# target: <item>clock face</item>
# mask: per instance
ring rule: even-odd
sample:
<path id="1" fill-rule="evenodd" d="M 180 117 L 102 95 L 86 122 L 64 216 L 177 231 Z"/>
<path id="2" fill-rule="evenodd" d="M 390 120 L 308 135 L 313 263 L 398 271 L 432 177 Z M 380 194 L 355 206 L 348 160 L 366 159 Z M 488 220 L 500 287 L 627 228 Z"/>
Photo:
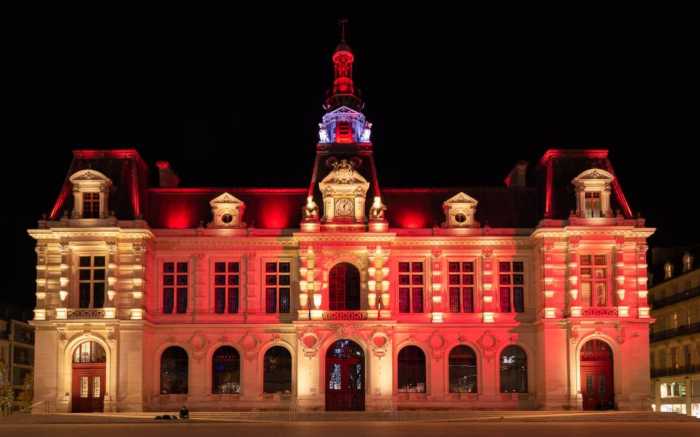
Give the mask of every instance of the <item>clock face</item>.
<path id="1" fill-rule="evenodd" d="M 353 201 L 350 199 L 338 199 L 335 204 L 335 214 L 338 216 L 353 216 Z"/>

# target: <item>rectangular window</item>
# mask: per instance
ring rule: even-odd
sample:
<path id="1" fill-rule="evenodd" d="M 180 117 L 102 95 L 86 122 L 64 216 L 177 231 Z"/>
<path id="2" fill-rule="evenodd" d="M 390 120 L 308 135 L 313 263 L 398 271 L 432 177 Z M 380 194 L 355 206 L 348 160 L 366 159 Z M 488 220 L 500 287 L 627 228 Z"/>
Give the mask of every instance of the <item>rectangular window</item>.
<path id="1" fill-rule="evenodd" d="M 688 367 L 692 365 L 692 357 L 691 352 L 690 345 L 684 345 L 683 348 L 684 362 L 684 366 Z"/>
<path id="2" fill-rule="evenodd" d="M 221 314 L 225 313 L 233 314 L 238 312 L 239 304 L 239 298 L 240 264 L 237 262 L 225 262 L 222 261 L 214 263 L 214 271 L 213 280 L 214 278 L 215 303 L 214 307 L 215 312 Z"/>
<path id="3" fill-rule="evenodd" d="M 470 313 L 474 312 L 474 288 L 475 284 L 474 273 L 474 263 L 470 261 L 463 261 L 461 262 L 448 262 L 448 269 L 449 298 L 450 312 L 461 312 Z"/>
<path id="4" fill-rule="evenodd" d="M 602 216 L 602 212 L 600 196 L 600 192 L 585 192 L 585 215 L 590 218 Z"/>
<path id="5" fill-rule="evenodd" d="M 80 256 L 78 270 L 79 308 L 103 308 L 104 302 L 106 283 L 106 268 L 104 256 Z"/>
<path id="6" fill-rule="evenodd" d="M 501 312 L 524 312 L 524 289 L 525 285 L 524 276 L 524 262 L 520 261 L 499 261 L 499 282 L 500 308 Z"/>
<path id="7" fill-rule="evenodd" d="M 671 363 L 671 369 L 677 369 L 678 367 L 678 351 L 677 347 L 673 347 L 670 349 Z"/>
<path id="8" fill-rule="evenodd" d="M 579 277 L 580 283 L 581 299 L 584 305 L 591 306 L 606 306 L 609 304 L 608 293 L 608 278 L 609 270 L 606 255 L 581 255 L 579 259 L 580 263 Z"/>
<path id="9" fill-rule="evenodd" d="M 415 262 L 399 262 L 398 267 L 399 273 L 398 277 L 399 283 L 399 311 L 403 313 L 422 313 L 424 310 L 423 300 L 424 280 L 424 263 L 419 261 Z"/>
<path id="10" fill-rule="evenodd" d="M 82 193 L 83 207 L 83 218 L 100 218 L 100 203 L 99 199 L 100 193 L 88 192 L 86 193 Z"/>
<path id="11" fill-rule="evenodd" d="M 287 261 L 281 262 L 266 262 L 264 276 L 266 304 L 266 313 L 289 313 L 291 309 L 291 296 L 290 292 L 291 284 L 291 264 Z"/>
<path id="12" fill-rule="evenodd" d="M 188 299 L 188 295 L 189 275 L 187 262 L 175 262 L 169 261 L 163 263 L 162 281 L 163 299 L 163 313 L 170 314 L 174 312 L 182 314 L 187 313 Z"/>

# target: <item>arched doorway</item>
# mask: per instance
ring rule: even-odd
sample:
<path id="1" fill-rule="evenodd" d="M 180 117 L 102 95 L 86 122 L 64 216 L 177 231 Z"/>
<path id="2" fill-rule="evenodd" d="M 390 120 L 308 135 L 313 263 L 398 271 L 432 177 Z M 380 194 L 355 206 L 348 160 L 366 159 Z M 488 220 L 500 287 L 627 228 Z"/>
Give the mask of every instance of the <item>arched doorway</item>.
<path id="1" fill-rule="evenodd" d="M 589 341 L 583 345 L 580 355 L 581 389 L 584 410 L 600 410 L 613 409 L 615 405 L 614 398 L 613 367 L 613 356 L 611 348 L 603 341 L 594 339 Z"/>
<path id="2" fill-rule="evenodd" d="M 361 347 L 351 340 L 342 339 L 337 341 L 330 346 L 326 355 L 326 388 L 325 392 L 326 410 L 354 410 L 361 411 L 365 409 L 365 387 L 364 356 Z"/>
<path id="3" fill-rule="evenodd" d="M 329 310 L 360 310 L 360 274 L 357 268 L 349 263 L 338 263 L 329 271 Z"/>
<path id="4" fill-rule="evenodd" d="M 72 365 L 72 412 L 102 412 L 104 407 L 104 400 L 106 368 L 106 353 L 99 343 L 92 341 L 87 341 L 78 345 L 73 352 Z"/>

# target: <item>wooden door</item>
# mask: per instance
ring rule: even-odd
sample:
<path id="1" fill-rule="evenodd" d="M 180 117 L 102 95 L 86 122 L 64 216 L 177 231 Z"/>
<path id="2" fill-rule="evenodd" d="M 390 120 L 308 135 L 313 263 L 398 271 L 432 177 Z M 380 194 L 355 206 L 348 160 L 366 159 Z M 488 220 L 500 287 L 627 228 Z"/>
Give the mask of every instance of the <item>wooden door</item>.
<path id="1" fill-rule="evenodd" d="M 336 343 L 337 347 L 330 349 L 326 359 L 326 385 L 325 389 L 326 397 L 326 410 L 333 411 L 362 411 L 365 407 L 365 387 L 364 358 L 359 346 L 346 340 L 342 340 Z"/>
<path id="2" fill-rule="evenodd" d="M 104 363 L 100 363 L 80 364 L 74 363 L 72 373 L 72 412 L 102 412 L 104 408 L 105 374 L 105 367 Z"/>
<path id="3" fill-rule="evenodd" d="M 614 395 L 613 370 L 613 361 L 612 352 L 609 346 L 601 340 L 591 340 L 583 346 L 581 353 L 581 392 L 583 400 L 583 410 L 602 410 L 611 409 L 615 408 Z"/>

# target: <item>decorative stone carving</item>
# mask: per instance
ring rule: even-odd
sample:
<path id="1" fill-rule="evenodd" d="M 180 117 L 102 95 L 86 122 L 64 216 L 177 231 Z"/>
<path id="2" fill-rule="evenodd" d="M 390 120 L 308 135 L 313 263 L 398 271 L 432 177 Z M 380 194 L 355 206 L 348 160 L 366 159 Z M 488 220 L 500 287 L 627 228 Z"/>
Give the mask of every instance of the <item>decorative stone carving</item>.
<path id="1" fill-rule="evenodd" d="M 310 329 L 308 329 L 298 334 L 298 335 L 302 348 L 302 350 L 305 356 L 311 358 L 317 354 L 321 344 L 321 339 L 317 333 Z"/>
<path id="2" fill-rule="evenodd" d="M 79 171 L 68 177 L 73 187 L 73 193 L 74 197 L 73 210 L 70 217 L 74 219 L 87 218 L 106 218 L 108 213 L 108 204 L 109 190 L 112 185 L 112 181 L 106 176 L 98 171 L 89 169 Z M 99 208 L 98 217 L 84 217 L 85 208 L 84 201 L 87 196 L 92 196 L 96 194 Z M 95 199 L 90 199 L 91 203 Z"/>
<path id="3" fill-rule="evenodd" d="M 196 331 L 192 335 L 188 341 L 191 347 L 193 353 L 193 357 L 198 361 L 199 361 L 203 358 L 206 347 L 209 343 L 209 341 L 203 333 Z"/>
<path id="4" fill-rule="evenodd" d="M 432 354 L 435 359 L 438 360 L 442 357 L 443 349 L 446 343 L 444 337 L 437 332 L 439 331 L 434 331 L 431 335 L 428 340 L 428 344 L 429 344 L 432 350 Z"/>
<path id="5" fill-rule="evenodd" d="M 365 202 L 369 184 L 365 178 L 354 169 L 359 165 L 359 160 L 351 160 L 330 158 L 328 163 L 333 169 L 319 184 L 319 188 L 323 196 L 324 214 L 322 222 L 327 223 L 334 223 L 349 224 L 365 222 Z"/>
<path id="6" fill-rule="evenodd" d="M 239 344 L 245 355 L 247 360 L 249 361 L 253 360 L 256 354 L 257 350 L 260 340 L 253 334 L 247 331 L 239 341 Z"/>
<path id="7" fill-rule="evenodd" d="M 571 183 L 575 186 L 577 203 L 576 216 L 583 218 L 608 217 L 613 217 L 613 213 L 610 205 L 611 185 L 615 177 L 610 173 L 604 170 L 596 168 L 592 168 L 583 172 L 573 179 Z"/>
<path id="8" fill-rule="evenodd" d="M 302 222 L 319 222 L 319 208 L 317 204 L 313 201 L 313 196 L 308 196 L 307 201 L 302 210 Z"/>
<path id="9" fill-rule="evenodd" d="M 212 228 L 243 228 L 247 225 L 243 221 L 243 217 L 245 209 L 245 203 L 230 194 L 226 192 L 210 201 L 210 205 L 212 209 L 212 214 L 213 220 L 209 223 L 207 227 Z"/>
<path id="10" fill-rule="evenodd" d="M 473 198 L 462 192 L 460 192 L 443 203 L 443 209 L 445 216 L 445 222 L 443 223 L 443 227 L 452 228 L 464 228 L 479 227 L 479 223 L 474 218 L 475 213 L 478 202 Z"/>
<path id="11" fill-rule="evenodd" d="M 377 331 L 372 334 L 369 342 L 370 348 L 374 354 L 376 356 L 380 358 L 386 355 L 387 350 L 390 343 L 390 340 L 386 333 L 379 331 Z"/>
<path id="12" fill-rule="evenodd" d="M 482 350 L 486 359 L 490 362 L 494 355 L 500 340 L 487 330 L 481 336 L 477 341 L 478 344 Z"/>

